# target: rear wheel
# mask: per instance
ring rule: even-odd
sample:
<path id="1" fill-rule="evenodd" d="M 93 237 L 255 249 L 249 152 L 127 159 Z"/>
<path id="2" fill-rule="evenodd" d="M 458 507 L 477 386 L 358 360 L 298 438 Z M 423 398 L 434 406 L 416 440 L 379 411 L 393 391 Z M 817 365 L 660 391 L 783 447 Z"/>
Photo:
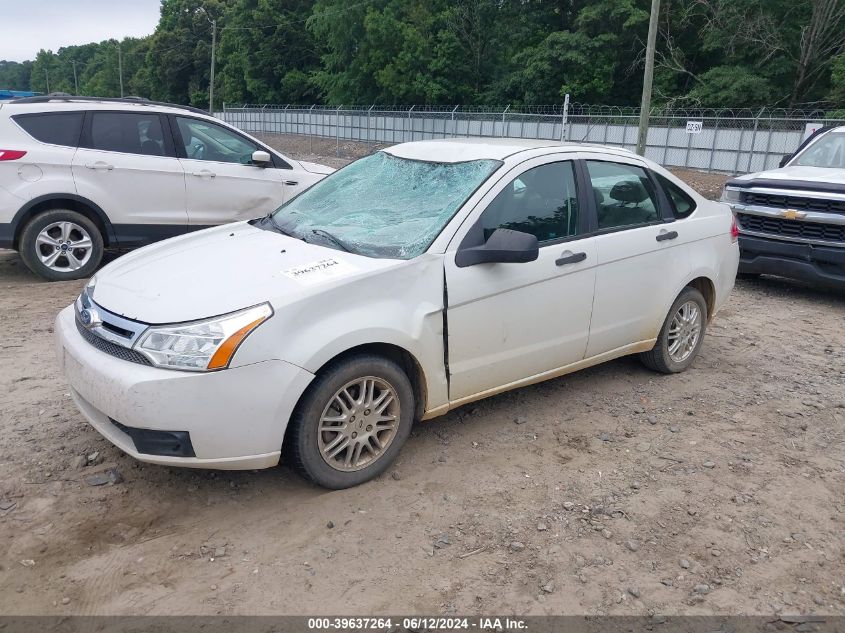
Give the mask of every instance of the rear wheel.
<path id="1" fill-rule="evenodd" d="M 338 489 L 354 486 L 373 478 L 382 472 L 393 462 L 410 433 L 413 421 L 414 403 L 413 389 L 407 376 L 397 364 L 379 356 L 361 355 L 341 361 L 317 377 L 303 397 L 290 421 L 291 431 L 287 439 L 294 466 L 309 479 L 324 487 Z"/>
<path id="2" fill-rule="evenodd" d="M 651 369 L 663 373 L 678 373 L 687 369 L 693 362 L 702 344 L 708 318 L 707 305 L 703 295 L 696 289 L 687 286 L 680 294 L 672 306 L 661 330 L 654 348 L 640 355 L 642 362 Z"/>
<path id="3" fill-rule="evenodd" d="M 89 219 L 76 211 L 60 209 L 55 209 L 37 215 L 26 225 L 21 235 L 19 246 L 20 255 L 27 267 L 35 273 L 48 281 L 59 281 L 80 279 L 90 277 L 98 266 L 102 258 L 104 249 L 103 239 L 96 225 Z"/>

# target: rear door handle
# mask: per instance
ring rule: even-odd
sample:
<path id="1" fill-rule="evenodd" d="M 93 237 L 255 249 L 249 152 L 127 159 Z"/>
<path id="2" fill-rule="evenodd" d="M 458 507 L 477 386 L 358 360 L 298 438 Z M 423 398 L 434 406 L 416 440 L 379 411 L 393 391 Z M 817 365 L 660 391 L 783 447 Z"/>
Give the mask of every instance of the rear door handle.
<path id="1" fill-rule="evenodd" d="M 655 237 L 658 242 L 676 239 L 678 237 L 678 233 L 675 231 L 670 231 L 668 232 L 662 231 Z"/>
<path id="2" fill-rule="evenodd" d="M 206 169 L 204 169 L 197 172 L 193 172 L 193 176 L 197 177 L 208 178 L 212 178 L 216 177 L 216 173 Z"/>
<path id="3" fill-rule="evenodd" d="M 296 186 L 299 184 L 298 181 L 287 180 L 282 184 L 289 186 Z"/>
<path id="4" fill-rule="evenodd" d="M 565 253 L 559 258 L 555 260 L 555 265 L 560 266 L 575 263 L 583 261 L 587 258 L 587 254 L 583 252 L 566 255 L 570 251 L 565 251 Z"/>
<path id="5" fill-rule="evenodd" d="M 85 167 L 89 169 L 104 171 L 110 171 L 114 169 L 114 165 L 101 161 L 97 161 L 93 163 L 86 163 Z"/>

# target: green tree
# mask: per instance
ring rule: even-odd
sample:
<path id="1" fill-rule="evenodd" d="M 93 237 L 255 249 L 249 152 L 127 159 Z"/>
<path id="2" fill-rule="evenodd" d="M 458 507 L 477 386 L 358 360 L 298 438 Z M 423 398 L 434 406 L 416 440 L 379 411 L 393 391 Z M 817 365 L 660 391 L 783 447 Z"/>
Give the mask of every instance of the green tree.
<path id="1" fill-rule="evenodd" d="M 28 61 L 20 62 L 0 60 L 0 89 L 26 91 L 30 90 L 30 79 L 32 71 L 32 62 Z"/>

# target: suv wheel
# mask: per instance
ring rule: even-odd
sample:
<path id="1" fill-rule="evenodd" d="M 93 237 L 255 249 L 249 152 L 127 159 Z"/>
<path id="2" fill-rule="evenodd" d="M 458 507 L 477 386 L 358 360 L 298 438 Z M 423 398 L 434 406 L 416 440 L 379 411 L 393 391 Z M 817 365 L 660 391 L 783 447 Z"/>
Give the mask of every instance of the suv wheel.
<path id="1" fill-rule="evenodd" d="M 653 349 L 640 355 L 642 362 L 651 369 L 663 373 L 678 373 L 687 369 L 693 362 L 702 344 L 708 317 L 706 301 L 700 291 L 688 286 L 680 294 L 673 304 L 660 332 L 656 345 Z"/>
<path id="2" fill-rule="evenodd" d="M 359 355 L 338 363 L 317 378 L 308 389 L 291 420 L 291 432 L 286 440 L 295 467 L 310 480 L 326 488 L 340 489 L 358 485 L 382 473 L 394 460 L 411 431 L 414 408 L 414 395 L 409 379 L 400 367 L 391 361 L 375 355 Z"/>
<path id="3" fill-rule="evenodd" d="M 80 279 L 90 277 L 98 266 L 102 258 L 104 249 L 103 238 L 95 224 L 89 219 L 76 211 L 60 209 L 55 209 L 37 215 L 25 227 L 20 237 L 19 251 L 22 259 L 29 269 L 48 281 L 59 281 Z"/>

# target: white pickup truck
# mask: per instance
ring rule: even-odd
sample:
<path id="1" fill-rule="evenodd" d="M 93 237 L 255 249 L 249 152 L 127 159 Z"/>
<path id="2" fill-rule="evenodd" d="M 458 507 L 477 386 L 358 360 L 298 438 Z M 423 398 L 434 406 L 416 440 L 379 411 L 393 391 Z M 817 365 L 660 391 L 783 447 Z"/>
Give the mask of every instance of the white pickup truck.
<path id="1" fill-rule="evenodd" d="M 803 280 L 830 287 L 845 289 L 845 126 L 821 128 L 801 145 L 795 153 L 784 158 L 779 169 L 744 175 L 726 182 L 722 200 L 732 206 L 740 232 L 739 241 L 741 256 L 738 273 L 747 275 L 768 274 Z"/>

